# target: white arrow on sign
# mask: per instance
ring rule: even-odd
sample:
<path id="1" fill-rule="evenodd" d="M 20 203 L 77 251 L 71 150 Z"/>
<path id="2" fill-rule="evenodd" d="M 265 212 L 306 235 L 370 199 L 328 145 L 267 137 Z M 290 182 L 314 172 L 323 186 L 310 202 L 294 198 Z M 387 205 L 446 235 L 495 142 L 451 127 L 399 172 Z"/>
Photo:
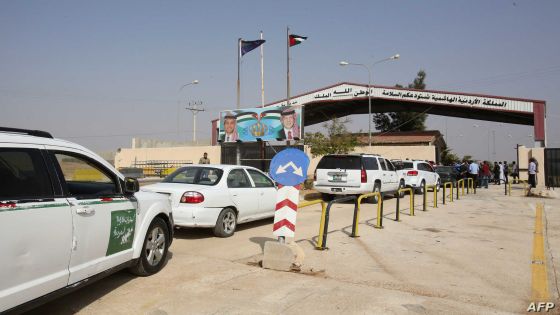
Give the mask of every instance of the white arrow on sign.
<path id="1" fill-rule="evenodd" d="M 303 176 L 303 172 L 302 167 L 298 167 L 291 161 L 285 165 L 282 166 L 282 165 L 279 166 L 276 172 L 276 174 L 280 174 L 285 173 L 287 168 L 291 166 L 294 169 L 293 174 L 295 174 L 299 176 Z"/>

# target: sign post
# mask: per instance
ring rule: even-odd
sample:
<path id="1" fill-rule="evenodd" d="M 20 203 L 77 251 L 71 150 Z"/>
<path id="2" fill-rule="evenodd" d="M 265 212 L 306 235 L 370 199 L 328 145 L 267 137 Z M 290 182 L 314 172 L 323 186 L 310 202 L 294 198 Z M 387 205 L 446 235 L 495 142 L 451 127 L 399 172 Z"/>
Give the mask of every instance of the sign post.
<path id="1" fill-rule="evenodd" d="M 302 183 L 307 179 L 307 170 L 309 166 L 309 159 L 303 151 L 293 148 L 288 148 L 275 155 L 270 164 L 270 174 L 273 179 L 279 183 L 273 229 L 273 234 L 278 237 L 279 243 L 284 243 L 287 236 L 294 238 L 297 214 L 297 205 L 299 201 L 299 193 Z"/>

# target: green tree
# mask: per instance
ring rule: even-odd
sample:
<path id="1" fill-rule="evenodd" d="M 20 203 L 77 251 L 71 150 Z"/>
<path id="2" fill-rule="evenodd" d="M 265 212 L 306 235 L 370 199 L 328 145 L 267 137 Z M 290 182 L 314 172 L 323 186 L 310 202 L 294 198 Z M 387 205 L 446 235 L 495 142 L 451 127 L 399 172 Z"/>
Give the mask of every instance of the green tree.
<path id="1" fill-rule="evenodd" d="M 350 152 L 357 146 L 358 142 L 357 137 L 347 130 L 346 123 L 351 122 L 347 118 L 343 120 L 335 117 L 331 120 L 324 123 L 323 127 L 327 134 L 326 135 L 320 132 L 310 133 L 305 133 L 305 137 L 304 144 L 311 146 L 311 153 L 314 157 L 329 154 L 345 154 Z"/>
<path id="2" fill-rule="evenodd" d="M 456 154 L 452 152 L 451 148 L 447 147 L 447 145 L 444 146 L 440 154 L 440 160 L 441 164 L 446 165 L 452 165 L 455 163 L 460 161 L 460 159 Z"/>
<path id="3" fill-rule="evenodd" d="M 428 115 L 424 113 L 419 113 L 407 111 L 405 112 L 399 112 L 379 113 L 374 115 L 373 119 L 376 129 L 384 132 L 387 131 L 421 131 L 426 129 L 425 124 Z M 424 90 L 426 86 L 425 82 L 426 74 L 424 70 L 420 70 L 412 83 L 408 85 L 408 88 Z M 397 84 L 396 87 L 402 88 L 402 85 Z"/>

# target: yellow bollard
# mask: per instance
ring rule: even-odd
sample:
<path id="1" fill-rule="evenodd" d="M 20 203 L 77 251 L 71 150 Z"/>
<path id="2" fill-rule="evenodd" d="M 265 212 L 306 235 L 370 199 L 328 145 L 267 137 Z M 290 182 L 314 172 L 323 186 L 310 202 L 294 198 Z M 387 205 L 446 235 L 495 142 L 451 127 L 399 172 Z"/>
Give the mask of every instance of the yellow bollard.
<path id="1" fill-rule="evenodd" d="M 457 181 L 457 186 L 458 186 L 460 182 L 462 190 L 461 196 L 465 196 L 465 182 L 464 184 L 465 180 L 463 179 L 461 179 Z"/>
<path id="2" fill-rule="evenodd" d="M 412 189 L 413 188 L 402 188 L 397 191 L 397 193 L 399 196 L 401 192 L 409 192 L 410 196 L 410 215 L 413 216 L 414 216 L 414 193 Z M 397 198 L 396 209 L 396 217 L 395 221 L 400 221 L 400 198 Z"/>
<path id="3" fill-rule="evenodd" d="M 322 211 L 320 223 L 319 234 L 317 243 L 316 248 L 319 249 L 323 249 L 323 233 L 325 221 L 326 211 L 326 203 L 321 199 L 315 199 L 317 200 L 305 201 L 304 201 L 298 204 L 298 209 L 301 208 L 321 203 Z"/>
<path id="4" fill-rule="evenodd" d="M 382 205 L 383 201 L 382 196 L 380 192 L 373 192 L 371 193 L 363 194 L 358 197 L 357 202 L 358 206 L 358 210 L 354 224 L 356 228 L 355 229 L 355 235 L 357 238 L 358 234 L 358 230 L 359 214 L 361 210 L 361 203 L 364 198 L 367 198 L 376 196 L 378 197 L 377 210 L 377 224 L 374 228 L 383 228 L 382 223 Z"/>
<path id="5" fill-rule="evenodd" d="M 445 184 L 444 182 L 444 187 L 446 190 L 449 186 L 450 191 L 449 198 L 450 203 L 451 202 L 453 202 L 453 183 L 451 182 L 447 182 Z M 443 197 L 444 199 L 448 196 L 444 195 Z"/>

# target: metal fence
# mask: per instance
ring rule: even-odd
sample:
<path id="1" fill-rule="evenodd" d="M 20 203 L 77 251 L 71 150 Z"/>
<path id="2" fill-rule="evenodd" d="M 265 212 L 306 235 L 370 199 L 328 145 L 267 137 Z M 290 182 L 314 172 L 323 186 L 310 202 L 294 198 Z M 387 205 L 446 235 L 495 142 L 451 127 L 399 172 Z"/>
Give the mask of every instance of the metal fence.
<path id="1" fill-rule="evenodd" d="M 544 151 L 544 159 L 545 179 L 545 183 L 546 187 L 560 187 L 560 148 L 546 148 Z"/>
<path id="2" fill-rule="evenodd" d="M 145 161 L 135 161 L 131 167 L 138 169 L 142 169 L 143 173 L 143 177 L 164 177 L 170 174 L 178 168 L 185 165 L 193 164 L 192 160 L 149 160 Z"/>

